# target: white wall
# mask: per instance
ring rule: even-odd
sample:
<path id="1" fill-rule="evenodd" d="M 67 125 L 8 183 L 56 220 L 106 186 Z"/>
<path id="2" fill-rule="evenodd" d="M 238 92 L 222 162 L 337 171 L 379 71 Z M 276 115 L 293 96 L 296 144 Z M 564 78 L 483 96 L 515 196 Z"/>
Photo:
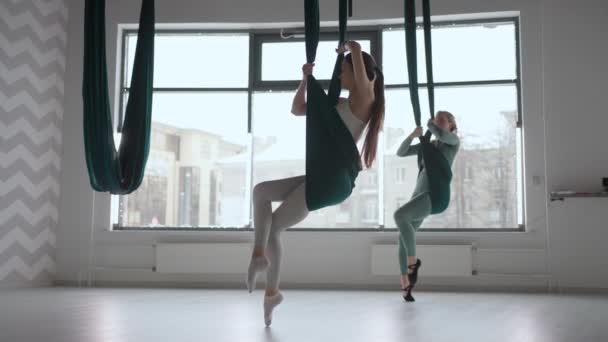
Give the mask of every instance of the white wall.
<path id="1" fill-rule="evenodd" d="M 608 254 L 600 244 L 590 245 L 588 239 L 572 239 L 583 231 L 596 231 L 591 237 L 601 241 L 601 222 L 600 207 L 595 215 L 588 215 L 575 231 L 565 226 L 559 216 L 569 210 L 568 218 L 582 217 L 585 209 L 569 202 L 547 212 L 546 174 L 551 186 L 583 185 L 580 177 L 599 176 L 596 165 L 579 171 L 578 165 L 589 164 L 582 159 L 590 153 L 578 154 L 578 159 L 566 157 L 574 142 L 589 151 L 602 148 L 593 144 L 591 138 L 562 139 L 571 129 L 570 123 L 580 123 L 571 114 L 588 115 L 581 128 L 594 129 L 596 138 L 601 127 L 588 124 L 601 113 L 600 107 L 582 114 L 578 108 L 591 107 L 582 101 L 588 98 L 596 107 L 600 106 L 600 96 L 566 94 L 570 89 L 584 89 L 598 93 L 601 85 L 601 57 L 585 56 L 589 60 L 576 67 L 570 64 L 569 48 L 583 49 L 590 53 L 607 53 L 605 48 L 581 41 L 581 34 L 590 29 L 585 14 L 596 16 L 595 25 L 600 26 L 594 34 L 599 39 L 606 30 L 606 10 L 600 11 L 590 8 L 580 15 L 563 22 L 569 11 L 555 8 L 553 1 L 505 0 L 434 0 L 433 8 L 434 15 L 447 15 L 515 11 L 521 14 L 522 82 L 523 86 L 527 233 L 419 233 L 418 243 L 446 243 L 475 242 L 481 250 L 475 257 L 476 268 L 482 275 L 466 279 L 424 279 L 425 284 L 477 286 L 546 286 L 546 281 L 524 275 L 545 273 L 548 269 L 545 257 L 548 221 L 550 226 L 552 266 L 554 279 L 566 285 L 608 287 L 608 278 L 591 275 L 591 271 L 602 272 L 599 260 L 574 283 L 566 281 L 564 272 L 574 268 L 579 260 L 572 257 L 569 251 L 584 250 L 600 260 Z M 84 163 L 80 90 L 82 69 L 82 17 L 76 13 L 83 13 L 83 1 L 73 0 L 70 7 L 68 70 L 66 77 L 66 92 L 62 186 L 58 244 L 58 277 L 61 283 L 77 280 L 80 264 L 86 261 L 91 221 L 92 197 Z M 397 241 L 397 233 L 307 232 L 289 232 L 284 235 L 285 255 L 282 278 L 284 283 L 311 284 L 336 284 L 394 286 L 397 278 L 372 276 L 370 270 L 370 246 L 377 242 Z M 99 269 L 95 278 L 101 282 L 170 282 L 241 284 L 243 276 L 168 276 L 145 271 L 153 266 L 154 256 L 151 246 L 155 241 L 202 241 L 243 242 L 250 241 L 252 234 L 237 232 L 201 232 L 181 233 L 159 232 L 109 232 L 109 200 L 107 195 L 97 194 L 95 198 L 95 265 L 114 269 Z M 158 23 L 209 22 L 259 23 L 303 21 L 303 1 L 282 1 L 278 0 L 242 1 L 157 0 L 157 19 Z M 140 1 L 107 0 L 107 11 L 109 77 L 113 85 L 115 69 L 117 24 L 137 22 Z M 355 19 L 382 19 L 399 17 L 403 10 L 401 0 L 379 0 L 373 2 L 355 1 Z M 337 13 L 334 2 L 322 1 L 322 20 L 335 20 Z M 551 146 L 545 155 L 545 126 L 551 131 L 548 137 Z M 584 80 L 575 85 L 563 86 L 564 80 Z M 543 108 L 543 98 L 548 112 L 546 126 Z M 562 246 L 564 242 L 578 242 L 568 249 Z M 498 276 L 489 273 L 511 273 L 520 275 Z M 115 267 L 143 269 L 117 271 Z M 550 173 L 545 173 L 545 156 L 548 162 Z M 580 6 L 601 2 L 584 1 Z M 564 41 L 561 37 L 573 37 Z"/>
<path id="2" fill-rule="evenodd" d="M 604 142 L 608 123 L 606 111 L 608 45 L 605 43 L 608 36 L 608 5 L 605 1 L 593 0 L 572 2 L 560 0 L 548 2 L 543 18 L 544 93 L 547 139 L 547 176 L 549 189 L 570 188 L 585 190 L 597 190 L 602 177 L 608 177 L 608 153 Z M 608 228 L 607 219 L 608 199 L 583 199 L 549 204 L 549 237 L 552 267 L 555 276 L 564 286 L 585 287 L 608 287 Z"/>

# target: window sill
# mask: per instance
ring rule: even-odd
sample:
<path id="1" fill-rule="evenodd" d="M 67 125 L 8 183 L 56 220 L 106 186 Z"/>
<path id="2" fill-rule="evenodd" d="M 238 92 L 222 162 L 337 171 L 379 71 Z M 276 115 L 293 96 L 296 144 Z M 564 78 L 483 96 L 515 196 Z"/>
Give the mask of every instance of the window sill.
<path id="1" fill-rule="evenodd" d="M 191 232 L 195 233 L 202 232 L 253 232 L 253 228 L 233 228 L 229 227 L 215 228 L 190 228 L 168 227 L 157 228 L 135 227 L 115 227 L 109 231 L 116 232 L 131 232 L 135 231 L 142 232 Z M 528 233 L 523 226 L 519 228 L 490 228 L 468 229 L 455 229 L 433 228 L 420 229 L 418 232 L 423 233 L 464 233 L 468 234 L 475 233 Z M 350 232 L 361 232 L 394 233 L 398 232 L 398 228 L 291 228 L 286 231 L 299 232 Z"/>

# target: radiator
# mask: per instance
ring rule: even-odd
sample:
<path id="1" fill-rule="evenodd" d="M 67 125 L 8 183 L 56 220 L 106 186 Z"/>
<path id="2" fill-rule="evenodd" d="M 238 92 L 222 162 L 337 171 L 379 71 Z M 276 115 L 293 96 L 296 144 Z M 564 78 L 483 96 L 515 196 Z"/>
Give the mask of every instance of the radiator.
<path id="1" fill-rule="evenodd" d="M 422 267 L 421 271 L 426 276 L 471 276 L 473 271 L 472 266 L 472 245 L 417 245 L 417 257 L 422 260 Z M 371 258 L 371 270 L 374 275 L 399 275 L 398 252 L 398 245 L 394 244 L 383 244 L 381 245 L 372 245 Z"/>
<path id="2" fill-rule="evenodd" d="M 155 271 L 161 273 L 195 273 L 228 274 L 245 274 L 250 260 L 251 250 L 250 244 L 240 243 L 158 243 L 155 247 Z"/>

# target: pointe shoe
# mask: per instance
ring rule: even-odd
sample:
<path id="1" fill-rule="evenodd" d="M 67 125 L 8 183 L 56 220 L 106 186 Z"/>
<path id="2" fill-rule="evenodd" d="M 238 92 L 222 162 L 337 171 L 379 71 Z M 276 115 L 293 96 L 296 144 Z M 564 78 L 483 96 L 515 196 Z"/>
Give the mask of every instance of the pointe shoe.
<path id="1" fill-rule="evenodd" d="M 412 265 L 409 265 L 408 268 L 409 269 L 413 270 L 412 273 L 408 273 L 408 275 L 409 285 L 405 288 L 403 290 L 403 297 L 406 302 L 413 302 L 416 300 L 415 299 L 412 295 L 412 291 L 417 282 L 418 276 L 418 270 L 421 266 L 421 260 L 419 259 L 418 258 L 416 263 Z"/>
<path id="2" fill-rule="evenodd" d="M 265 323 L 267 328 L 268 327 L 270 326 L 272 322 L 272 318 L 273 310 L 283 301 L 283 297 L 281 293 L 279 292 L 272 296 L 265 296 L 264 299 L 264 317 Z"/>

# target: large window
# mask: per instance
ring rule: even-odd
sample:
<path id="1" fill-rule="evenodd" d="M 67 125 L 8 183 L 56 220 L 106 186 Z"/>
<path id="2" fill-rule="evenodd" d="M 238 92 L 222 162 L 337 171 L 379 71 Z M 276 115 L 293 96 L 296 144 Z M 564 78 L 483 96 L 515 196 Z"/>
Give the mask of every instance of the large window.
<path id="1" fill-rule="evenodd" d="M 249 33 L 203 34 L 196 32 L 175 33 L 163 32 L 156 35 L 154 91 L 152 118 L 151 150 L 145 174 L 146 180 L 138 190 L 129 196 L 121 196 L 118 202 L 119 209 L 118 224 L 125 227 L 243 227 L 249 223 L 249 204 L 248 197 L 250 185 L 249 168 L 245 156 L 251 153 L 251 137 L 248 126 L 249 112 L 249 79 L 248 75 Z M 128 88 L 137 37 L 132 33 L 126 33 L 124 38 L 125 62 L 122 108 L 130 93 Z"/>
<path id="2" fill-rule="evenodd" d="M 443 214 L 432 216 L 423 223 L 422 229 L 510 229 L 523 227 L 523 216 L 521 172 L 521 129 L 520 90 L 518 62 L 518 28 L 516 20 L 500 20 L 488 22 L 437 23 L 433 28 L 433 61 L 435 84 L 435 110 L 448 110 L 456 116 L 462 146 L 453 166 L 452 198 L 450 206 Z M 415 186 L 417 171 L 415 157 L 401 158 L 394 155 L 403 139 L 415 126 L 408 92 L 404 34 L 402 27 L 383 31 L 382 55 L 387 88 L 386 95 L 387 99 L 385 129 L 386 152 L 383 165 L 385 174 L 384 195 L 386 228 L 396 228 L 392 214 L 402 202 L 399 198 L 411 193 Z M 418 74 L 421 82 L 426 82 L 423 33 L 419 28 L 417 38 L 421 46 L 418 50 L 419 69 Z M 422 115 L 424 124 L 429 116 L 427 89 L 421 86 L 420 93 Z"/>
<path id="3" fill-rule="evenodd" d="M 151 152 L 142 186 L 131 195 L 116 197 L 113 202 L 113 215 L 116 229 L 183 229 L 218 228 L 245 229 L 251 227 L 251 190 L 257 182 L 305 174 L 305 118 L 290 115 L 291 101 L 301 76 L 301 66 L 305 59 L 304 42 L 299 34 L 290 39 L 281 39 L 278 33 L 176 31 L 157 31 Z M 449 110 L 457 116 L 462 147 L 455 162 L 451 206 L 444 214 L 430 217 L 422 229 L 477 230 L 517 230 L 523 226 L 520 87 L 518 61 L 518 28 L 516 18 L 487 21 L 435 23 L 433 27 L 434 66 L 436 82 L 436 109 Z M 377 160 L 373 168 L 360 173 L 353 195 L 342 204 L 314 212 L 294 228 L 307 229 L 394 229 L 393 212 L 407 201 L 414 187 L 418 171 L 415 158 L 400 158 L 395 155 L 396 149 L 414 125 L 408 90 L 403 28 L 399 27 L 377 27 L 353 32 L 348 39 L 357 39 L 382 64 L 386 82 L 386 118 Z M 336 33 L 322 33 L 317 55 L 315 74 L 318 79 L 328 81 L 335 62 Z M 136 42 L 136 32 L 126 31 L 123 36 L 123 49 L 121 113 L 125 107 Z M 419 79 L 424 83 L 424 49 L 419 48 Z M 428 102 L 424 86 L 420 92 L 424 117 L 428 117 Z M 423 43 L 421 31 L 418 42 Z"/>

